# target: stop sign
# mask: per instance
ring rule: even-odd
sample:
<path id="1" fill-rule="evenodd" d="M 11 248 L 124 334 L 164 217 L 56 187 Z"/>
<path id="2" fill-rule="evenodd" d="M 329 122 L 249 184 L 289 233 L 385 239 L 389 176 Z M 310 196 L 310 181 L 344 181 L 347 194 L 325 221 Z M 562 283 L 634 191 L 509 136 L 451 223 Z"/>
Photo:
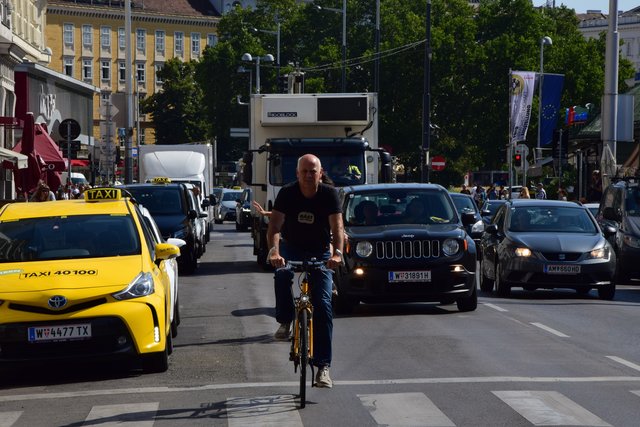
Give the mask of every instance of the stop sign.
<path id="1" fill-rule="evenodd" d="M 442 156 L 434 156 L 433 158 L 432 156 L 431 164 L 432 170 L 437 171 L 442 171 L 445 167 L 446 161 L 445 163 L 445 158 Z"/>

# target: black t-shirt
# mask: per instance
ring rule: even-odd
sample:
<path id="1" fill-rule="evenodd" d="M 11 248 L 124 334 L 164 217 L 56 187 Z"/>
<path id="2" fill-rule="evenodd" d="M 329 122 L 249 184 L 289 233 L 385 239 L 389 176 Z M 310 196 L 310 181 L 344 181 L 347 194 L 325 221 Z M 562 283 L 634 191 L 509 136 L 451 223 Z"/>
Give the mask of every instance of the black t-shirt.
<path id="1" fill-rule="evenodd" d="M 282 239 L 295 248 L 311 251 L 320 251 L 328 249 L 331 239 L 329 216 L 338 213 L 342 213 L 337 192 L 333 187 L 320 183 L 317 193 L 311 198 L 306 198 L 302 193 L 297 181 L 282 187 L 276 198 L 273 209 L 283 213 L 286 217 L 281 232 Z"/>

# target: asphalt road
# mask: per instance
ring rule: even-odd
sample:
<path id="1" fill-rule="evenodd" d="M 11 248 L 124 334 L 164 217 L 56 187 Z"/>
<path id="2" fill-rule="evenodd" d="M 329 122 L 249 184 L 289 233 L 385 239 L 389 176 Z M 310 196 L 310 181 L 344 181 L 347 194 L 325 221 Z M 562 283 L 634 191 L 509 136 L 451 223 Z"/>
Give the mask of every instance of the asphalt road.
<path id="1" fill-rule="evenodd" d="M 334 352 L 331 373 L 334 389 L 307 389 L 308 407 L 299 410 L 297 396 L 298 378 L 288 357 L 288 345 L 271 339 L 277 325 L 274 319 L 272 273 L 259 269 L 251 252 L 250 234 L 236 232 L 231 222 L 216 226 L 196 275 L 180 277 L 180 303 L 182 320 L 168 372 L 160 374 L 142 374 L 117 362 L 109 364 L 74 363 L 4 368 L 0 377 L 0 426 L 256 426 L 577 426 L 638 426 L 640 399 L 640 287 L 620 287 L 613 301 L 600 301 L 593 290 L 586 298 L 570 290 L 526 292 L 514 288 L 509 299 L 480 292 L 477 311 L 459 314 L 455 305 L 441 306 L 430 304 L 360 305 L 352 315 L 334 319 Z"/>

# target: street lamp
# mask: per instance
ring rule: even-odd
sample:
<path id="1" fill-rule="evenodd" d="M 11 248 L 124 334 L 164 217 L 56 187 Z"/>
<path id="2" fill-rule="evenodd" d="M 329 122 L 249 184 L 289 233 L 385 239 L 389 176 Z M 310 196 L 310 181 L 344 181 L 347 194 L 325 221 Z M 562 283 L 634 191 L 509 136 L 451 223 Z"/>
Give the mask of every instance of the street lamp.
<path id="1" fill-rule="evenodd" d="M 346 92 L 346 19 L 347 15 L 346 10 L 347 0 L 343 0 L 342 10 L 334 8 L 325 7 L 316 5 L 317 10 L 327 10 L 342 14 L 342 65 L 341 88 L 341 92 L 344 93 Z"/>
<path id="2" fill-rule="evenodd" d="M 268 54 L 263 56 L 253 56 L 249 53 L 244 53 L 241 59 L 247 62 L 251 62 L 255 61 L 256 65 L 256 88 L 255 93 L 260 93 L 260 65 L 261 61 L 269 62 L 273 62 L 274 58 L 272 54 Z"/>
<path id="3" fill-rule="evenodd" d="M 543 107 L 542 102 L 542 94 L 544 74 L 543 61 L 544 56 L 543 55 L 545 45 L 552 46 L 552 40 L 550 37 L 546 36 L 540 39 L 540 65 L 539 88 L 539 100 L 538 123 L 538 135 L 537 142 L 538 154 L 541 158 L 541 133 L 542 111 Z"/>
<path id="4" fill-rule="evenodd" d="M 280 31 L 281 27 L 279 18 L 276 16 L 277 29 L 276 31 L 253 28 L 252 29 L 253 32 L 261 32 L 269 34 L 276 35 L 277 52 L 276 55 L 276 63 L 278 82 L 280 77 L 280 67 L 281 63 L 280 58 Z"/>

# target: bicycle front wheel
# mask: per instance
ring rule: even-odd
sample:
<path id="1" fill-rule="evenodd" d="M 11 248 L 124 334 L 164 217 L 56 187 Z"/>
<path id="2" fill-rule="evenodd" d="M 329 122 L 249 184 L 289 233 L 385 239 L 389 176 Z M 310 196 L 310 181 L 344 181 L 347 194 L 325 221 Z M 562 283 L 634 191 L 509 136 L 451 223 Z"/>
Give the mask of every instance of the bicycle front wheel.
<path id="1" fill-rule="evenodd" d="M 308 311 L 303 309 L 300 313 L 299 318 L 300 332 L 300 345 L 299 349 L 300 355 L 300 401 L 301 408 L 304 408 L 306 403 L 306 383 L 307 367 L 309 360 L 309 332 Z"/>

